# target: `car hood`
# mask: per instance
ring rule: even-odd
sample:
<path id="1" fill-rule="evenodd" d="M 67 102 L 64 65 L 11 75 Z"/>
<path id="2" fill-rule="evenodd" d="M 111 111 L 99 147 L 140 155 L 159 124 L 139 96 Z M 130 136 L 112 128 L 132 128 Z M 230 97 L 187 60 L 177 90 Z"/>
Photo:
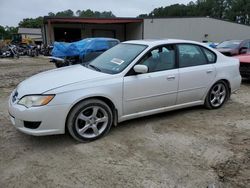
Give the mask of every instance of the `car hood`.
<path id="1" fill-rule="evenodd" d="M 40 73 L 29 78 L 20 83 L 17 88 L 18 93 L 18 97 L 21 97 L 25 95 L 32 94 L 41 94 L 50 90 L 79 82 L 93 80 L 98 78 L 102 78 L 110 76 L 107 74 L 92 70 L 85 67 L 81 65 L 74 65 L 72 66 L 66 67 L 52 70 Z"/>
<path id="2" fill-rule="evenodd" d="M 228 48 L 216 48 L 219 52 L 223 53 L 224 52 L 230 52 L 234 51 L 234 49 Z"/>
<path id="3" fill-rule="evenodd" d="M 227 56 L 233 56 L 238 54 L 238 50 L 237 49 L 223 48 L 217 48 L 218 51 L 223 54 Z"/>

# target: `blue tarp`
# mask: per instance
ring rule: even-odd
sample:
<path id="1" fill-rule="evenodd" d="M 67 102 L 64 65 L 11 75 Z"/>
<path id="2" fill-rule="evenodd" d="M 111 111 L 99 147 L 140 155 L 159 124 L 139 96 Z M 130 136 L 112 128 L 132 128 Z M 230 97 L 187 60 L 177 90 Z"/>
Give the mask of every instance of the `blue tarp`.
<path id="1" fill-rule="evenodd" d="M 104 51 L 110 48 L 110 44 L 107 42 L 111 40 L 108 38 L 88 38 L 75 42 L 70 43 L 62 42 L 54 42 L 54 46 L 52 52 L 52 56 L 62 58 L 68 56 L 80 56 L 80 58 L 82 58 L 87 54 L 94 51 Z"/>

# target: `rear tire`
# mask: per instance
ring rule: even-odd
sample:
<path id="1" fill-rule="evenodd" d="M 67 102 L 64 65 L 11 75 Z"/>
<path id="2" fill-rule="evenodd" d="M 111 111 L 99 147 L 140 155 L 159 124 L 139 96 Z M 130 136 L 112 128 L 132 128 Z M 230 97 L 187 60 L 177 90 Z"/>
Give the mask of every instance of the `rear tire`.
<path id="1" fill-rule="evenodd" d="M 81 142 L 87 142 L 92 141 L 98 139 L 108 133 L 112 125 L 113 121 L 113 116 L 112 112 L 110 108 L 107 104 L 100 100 L 94 99 L 88 99 L 90 100 L 83 101 L 77 104 L 70 112 L 68 116 L 67 123 L 66 125 L 68 129 L 71 136 L 75 139 Z"/>
<path id="2" fill-rule="evenodd" d="M 229 98 L 230 96 L 230 92 L 228 84 L 223 81 L 218 81 L 212 86 L 208 93 L 206 97 L 205 102 L 204 104 L 206 108 L 211 109 L 217 109 L 221 107 Z"/>

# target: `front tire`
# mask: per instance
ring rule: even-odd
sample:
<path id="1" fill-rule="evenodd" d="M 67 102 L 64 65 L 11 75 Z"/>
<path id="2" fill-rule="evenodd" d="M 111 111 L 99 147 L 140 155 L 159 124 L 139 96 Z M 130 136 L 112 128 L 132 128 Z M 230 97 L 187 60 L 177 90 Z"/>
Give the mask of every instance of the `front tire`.
<path id="1" fill-rule="evenodd" d="M 103 136 L 108 133 L 112 125 L 113 121 L 113 116 L 112 112 L 110 108 L 107 104 L 100 100 L 95 99 L 91 99 L 89 100 L 83 101 L 78 104 L 73 108 L 69 114 L 67 121 L 67 127 L 71 136 L 75 139 L 81 142 L 87 142 L 95 140 Z"/>
<path id="2" fill-rule="evenodd" d="M 230 97 L 230 93 L 228 85 L 223 81 L 218 81 L 220 82 L 215 83 L 211 88 L 208 93 L 206 97 L 205 102 L 204 104 L 206 108 L 211 109 L 217 109 L 221 107 L 229 98 Z"/>

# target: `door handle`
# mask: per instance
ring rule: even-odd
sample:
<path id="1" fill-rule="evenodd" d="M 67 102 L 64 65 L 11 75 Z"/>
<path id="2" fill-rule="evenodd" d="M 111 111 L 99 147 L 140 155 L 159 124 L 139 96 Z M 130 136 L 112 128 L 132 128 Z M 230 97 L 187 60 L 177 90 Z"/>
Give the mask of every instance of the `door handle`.
<path id="1" fill-rule="evenodd" d="M 173 75 L 169 76 L 168 75 L 167 80 L 174 80 L 175 78 L 175 76 Z"/>
<path id="2" fill-rule="evenodd" d="M 206 73 L 209 74 L 213 72 L 213 70 L 207 70 Z"/>

